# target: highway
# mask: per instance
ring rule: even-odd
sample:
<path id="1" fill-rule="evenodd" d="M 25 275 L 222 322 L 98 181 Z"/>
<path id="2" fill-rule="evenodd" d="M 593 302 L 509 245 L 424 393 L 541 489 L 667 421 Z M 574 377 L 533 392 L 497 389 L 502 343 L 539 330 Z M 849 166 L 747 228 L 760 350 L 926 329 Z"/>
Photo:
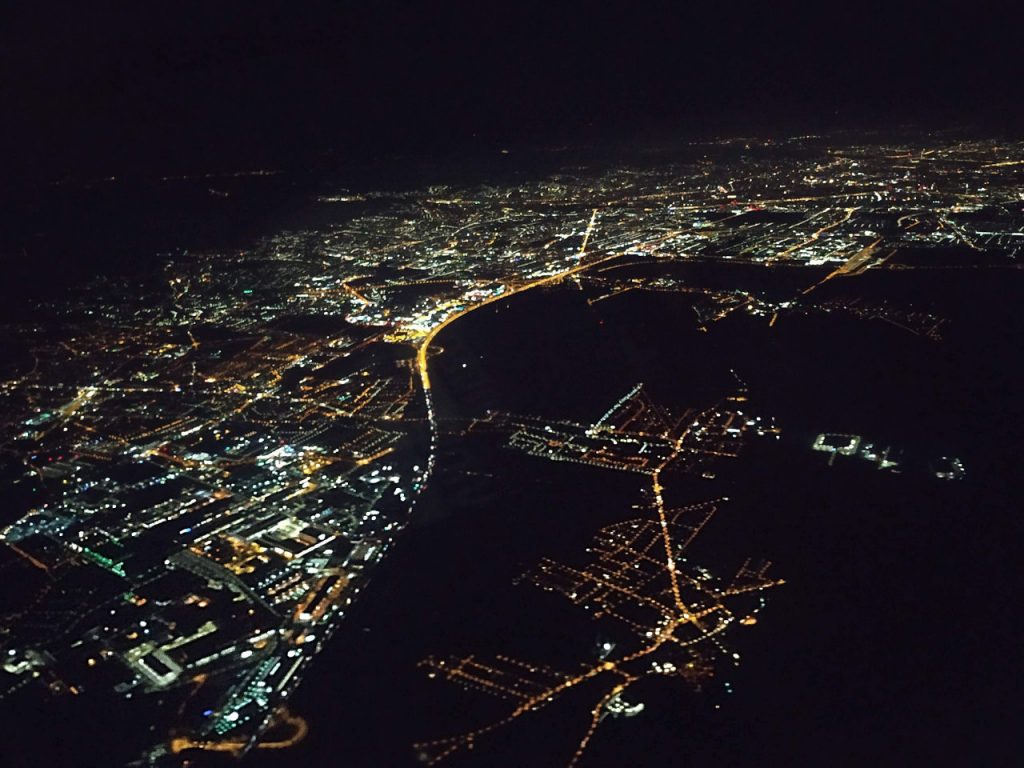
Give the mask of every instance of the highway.
<path id="1" fill-rule="evenodd" d="M 249 740 L 195 741 L 185 737 L 176 737 L 170 741 L 171 752 L 177 754 L 183 751 L 193 749 L 217 752 L 226 752 L 240 758 L 251 745 Z M 258 742 L 255 748 L 276 750 L 289 748 L 302 741 L 308 733 L 308 725 L 304 719 L 298 716 L 291 714 L 287 708 L 283 708 L 275 715 L 275 725 L 286 725 L 292 728 L 292 733 L 285 738 L 279 740 Z"/>
<path id="2" fill-rule="evenodd" d="M 417 351 L 416 365 L 424 395 L 430 432 L 430 443 L 427 465 L 421 476 L 421 488 L 425 487 L 433 470 L 437 450 L 438 429 L 437 418 L 433 403 L 429 371 L 429 349 L 433 341 L 440 332 L 454 321 L 485 306 L 531 289 L 556 283 L 565 278 L 589 268 L 618 257 L 620 254 L 611 254 L 590 262 L 581 263 L 557 273 L 520 284 L 516 286 L 508 286 L 506 290 L 500 294 L 492 296 L 446 317 L 442 322 L 432 328 L 420 341 Z M 581 260 L 586 254 L 586 248 L 595 225 L 598 211 L 594 208 L 578 256 Z"/>
<path id="3" fill-rule="evenodd" d="M 837 276 L 855 276 L 863 273 L 870 265 L 871 260 L 884 238 L 880 237 L 852 256 L 845 262 L 816 283 L 803 290 L 801 294 L 806 295 L 826 282 Z"/>
<path id="4" fill-rule="evenodd" d="M 624 592 L 638 604 L 653 606 L 662 619 L 655 624 L 651 624 L 641 647 L 617 660 L 604 659 L 522 698 L 514 709 L 503 718 L 461 734 L 415 744 L 421 759 L 428 765 L 436 765 L 460 749 L 472 749 L 479 739 L 523 716 L 544 707 L 566 691 L 597 678 L 609 678 L 608 687 L 591 711 L 590 721 L 566 767 L 575 768 L 580 765 L 589 744 L 606 711 L 608 703 L 638 681 L 651 674 L 651 657 L 665 646 L 687 647 L 700 643 L 725 630 L 735 617 L 722 601 L 728 596 L 782 584 L 781 580 L 765 580 L 750 586 L 733 586 L 715 591 L 682 573 L 676 563 L 676 555 L 690 544 L 713 514 L 718 500 L 708 503 L 710 510 L 696 526 L 689 529 L 685 539 L 674 538 L 660 480 L 661 474 L 683 451 L 689 427 L 674 441 L 672 453 L 657 467 L 649 473 L 656 523 L 664 551 L 663 567 L 668 576 L 672 600 L 671 606 L 642 593 L 627 589 L 601 571 L 579 571 L 606 589 Z M 453 680 L 464 678 L 487 687 L 487 681 L 464 673 L 463 664 L 448 665 L 443 662 L 428 662 L 431 668 Z M 687 588 L 693 589 L 702 600 L 702 605 L 689 605 L 682 596 L 681 577 Z M 691 638 L 677 637 L 678 630 L 688 624 L 696 628 L 696 636 Z M 469 657 L 482 670 L 486 671 L 486 666 Z M 717 615 L 713 626 L 704 620 Z M 699 681 L 701 672 L 695 669 L 692 674 Z M 676 673 L 685 678 L 688 672 L 684 669 Z M 647 557 L 641 549 L 636 557 Z"/>

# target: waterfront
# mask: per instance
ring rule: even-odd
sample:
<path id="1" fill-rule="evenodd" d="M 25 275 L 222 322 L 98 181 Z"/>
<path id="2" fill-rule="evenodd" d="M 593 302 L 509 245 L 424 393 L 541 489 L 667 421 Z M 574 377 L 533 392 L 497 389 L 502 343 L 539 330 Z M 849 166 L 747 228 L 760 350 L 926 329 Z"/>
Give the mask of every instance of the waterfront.
<path id="1" fill-rule="evenodd" d="M 697 498 L 727 489 L 734 500 L 719 516 L 699 552 L 706 562 L 723 567 L 748 554 L 772 558 L 788 584 L 772 594 L 761 621 L 742 639 L 743 657 L 728 697 L 651 690 L 644 716 L 613 724 L 596 739 L 587 765 L 616 765 L 640 738 L 652 760 L 685 752 L 691 764 L 751 764 L 771 758 L 801 762 L 826 753 L 836 765 L 881 759 L 878 743 L 904 761 L 958 762 L 961 757 L 1005 754 L 1007 620 L 996 597 L 1013 582 L 1007 544 L 1019 525 L 1003 494 L 1005 459 L 987 440 L 972 440 L 971 424 L 1011 422 L 1016 400 L 1006 392 L 951 411 L 945 392 L 992 391 L 1003 372 L 991 365 L 990 380 L 927 388 L 928 382 L 953 376 L 984 352 L 968 344 L 972 323 L 989 323 L 996 301 L 979 314 L 962 310 L 951 351 L 884 324 L 836 317 L 826 324 L 782 321 L 769 330 L 762 320 L 737 316 L 704 335 L 687 329 L 686 298 L 635 293 L 588 308 L 583 293 L 560 289 L 527 294 L 467 316 L 441 334 L 433 376 L 442 418 L 480 416 L 488 407 L 551 417 L 594 418 L 630 384 L 640 379 L 673 405 L 688 405 L 729 386 L 733 367 L 747 379 L 754 412 L 774 416 L 784 431 L 782 441 L 761 440 L 714 481 L 680 478 L 681 493 Z M 505 651 L 554 665 L 588 657 L 597 636 L 593 624 L 570 606 L 511 579 L 540 555 L 573 552 L 601 525 L 627 515 L 636 480 L 627 475 L 523 457 L 478 438 L 453 453 L 443 438 L 436 482 L 420 507 L 421 520 L 408 532 L 324 662 L 323 672 L 299 691 L 295 704 L 314 724 L 309 739 L 288 758 L 296 764 L 343 753 L 353 765 L 389 764 L 415 763 L 409 742 L 485 720 L 491 706 L 427 680 L 414 663 L 429 653 L 459 650 L 487 655 Z M 815 430 L 859 431 L 914 451 L 957 449 L 971 469 L 969 480 L 951 486 L 920 471 L 895 475 L 863 462 L 827 466 L 808 446 Z M 529 744 L 552 744 L 543 721 L 574 722 L 569 700 L 559 713 L 540 713 L 516 735 L 486 743 L 453 765 L 557 765 L 560 756 L 531 753 Z M 900 378 L 887 384 L 883 360 L 902 360 Z M 984 281 L 949 291 L 998 290 Z M 981 711 L 989 727 L 984 742 L 976 738 Z M 253 755 L 253 763 L 270 765 L 281 756 Z"/>
<path id="2" fill-rule="evenodd" d="M 544 180 L 359 193 L 292 187 L 280 179 L 251 198 L 205 177 L 188 182 L 181 210 L 210 229 L 180 233 L 190 252 L 160 252 L 160 232 L 137 266 L 143 280 L 104 278 L 4 328 L 9 358 L 4 565 L 9 569 L 4 704 L 20 732 L 45 734 L 52 728 L 38 701 L 52 695 L 57 712 L 110 738 L 62 729 L 69 738 L 9 755 L 13 765 L 122 762 L 142 753 L 167 766 L 292 741 L 274 717 L 313 727 L 298 748 L 253 750 L 256 764 L 327 762 L 341 750 L 355 766 L 446 759 L 454 765 L 621 765 L 641 742 L 652 760 L 807 762 L 820 753 L 863 762 L 895 750 L 912 762 L 934 753 L 965 754 L 982 732 L 987 753 L 1004 749 L 1009 621 L 1001 609 L 1015 582 L 1006 548 L 1017 538 L 1014 435 L 1021 416 L 1014 380 L 1017 209 L 1009 166 L 991 144 L 922 151 L 920 176 L 936 186 L 904 186 L 890 197 L 888 149 L 857 148 L 820 166 L 815 149 L 798 142 L 745 155 L 744 203 L 729 202 L 730 165 L 573 170 Z M 595 535 L 659 525 L 657 556 L 627 544 L 622 595 L 662 612 L 623 631 L 585 616 L 612 606 L 578 596 L 574 578 L 601 582 L 590 552 Z M 765 610 L 695 587 L 705 577 L 727 590 L 746 557 L 775 561 L 742 577 L 771 590 Z M 528 704 L 481 700 L 447 685 L 466 661 L 486 679 L 508 663 L 520 671 L 485 689 Z M 949 161 L 972 171 L 1004 207 L 972 214 L 977 196 L 954 189 Z M 690 548 L 681 509 L 717 512 Z M 274 208 L 273 234 L 251 243 L 253 220 Z M 142 249 L 146 223 L 100 269 Z M 567 684 L 553 688 L 523 678 L 543 667 Z M 681 636 L 693 631 L 708 654 L 689 658 Z M 830 188 L 832 195 L 799 196 L 791 184 Z M 565 591 L 545 576 L 575 568 Z M 985 715 L 982 727 L 965 715 L 964 702 Z M 921 652 L 944 630 L 940 653 Z M 706 150 L 732 155 L 727 141 Z"/>

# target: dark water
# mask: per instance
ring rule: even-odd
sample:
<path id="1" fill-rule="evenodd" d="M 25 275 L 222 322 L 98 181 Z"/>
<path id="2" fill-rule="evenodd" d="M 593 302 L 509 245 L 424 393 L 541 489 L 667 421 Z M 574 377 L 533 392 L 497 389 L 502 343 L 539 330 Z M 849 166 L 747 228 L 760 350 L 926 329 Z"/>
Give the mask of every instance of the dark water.
<path id="1" fill-rule="evenodd" d="M 730 676 L 735 695 L 646 689 L 643 716 L 601 725 L 586 765 L 719 765 L 1008 764 L 1014 754 L 1020 655 L 1016 629 L 1020 588 L 1019 563 L 1020 277 L 1009 271 L 939 271 L 880 273 L 831 282 L 820 292 L 911 305 L 950 318 L 945 342 L 936 344 L 883 323 L 840 316 L 784 317 L 770 330 L 764 319 L 737 315 L 698 334 L 690 296 L 635 292 L 588 307 L 585 293 L 563 290 L 529 293 L 470 315 L 443 332 L 432 376 L 442 416 L 465 418 L 493 409 L 590 421 L 639 380 L 669 408 L 705 405 L 731 390 L 738 374 L 749 386 L 751 411 L 777 418 L 784 439 L 754 443 L 712 483 L 679 477 L 669 490 L 680 502 L 727 494 L 733 499 L 696 543 L 693 556 L 723 574 L 748 555 L 771 558 L 787 585 L 775 591 L 759 623 L 734 639 L 744 664 Z M 568 669 L 591 656 L 598 628 L 585 614 L 557 597 L 511 582 L 542 555 L 572 560 L 599 527 L 631 515 L 640 478 L 523 456 L 484 438 L 443 440 L 438 470 L 416 519 L 298 693 L 293 707 L 311 722 L 312 734 L 294 751 L 252 754 L 252 765 L 415 766 L 412 741 L 451 734 L 502 716 L 506 705 L 426 679 L 414 664 L 429 653 L 503 653 Z M 159 183 L 126 181 L 113 186 L 46 190 L 6 207 L 2 248 L 9 299 L 51 298 L 99 274 L 147 274 L 171 252 L 250 247 L 259 235 L 289 227 L 320 226 L 349 212 L 312 205 L 320 181 L 282 176 L 229 181 Z M 113 765 L 146 740 L 145 708 L 114 701 L 102 714 L 69 700 L 56 707 L 31 698 L 20 713 L 6 713 L 0 733 L 17 749 L 0 748 L 0 764 Z M 581 691 L 452 761 L 452 766 L 563 766 L 587 720 L 591 691 Z M 714 289 L 741 287 L 775 299 L 817 279 L 812 271 L 702 264 L 674 267 L 674 275 Z M 909 466 L 903 475 L 879 472 L 864 462 L 839 459 L 831 469 L 807 445 L 819 431 L 854 432 L 904 450 Z M 923 472 L 926 460 L 944 454 L 964 458 L 968 480 L 944 484 Z M 20 301 L 6 304 L 5 317 L 20 319 Z"/>
<path id="2" fill-rule="evenodd" d="M 592 421 L 638 380 L 669 408 L 708 404 L 735 384 L 734 369 L 749 385 L 751 411 L 778 419 L 784 439 L 756 441 L 714 481 L 676 478 L 668 491 L 678 503 L 727 493 L 732 499 L 693 547 L 693 557 L 724 574 L 748 555 L 769 558 L 788 584 L 774 591 L 758 625 L 735 632 L 744 663 L 727 678 L 736 692 L 696 694 L 674 687 L 644 689 L 645 714 L 601 725 L 584 765 L 718 765 L 1009 764 L 1020 657 L 1015 633 L 1020 533 L 1013 432 L 1021 422 L 1015 367 L 1019 324 L 1011 299 L 1021 287 L 1003 275 L 870 274 L 836 288 L 870 298 L 915 303 L 951 317 L 946 342 L 936 344 L 886 324 L 840 316 L 782 319 L 770 330 L 765 319 L 736 315 L 698 334 L 688 296 L 633 293 L 588 307 L 583 293 L 565 290 L 530 293 L 470 315 L 443 332 L 433 380 L 442 416 L 470 417 L 494 409 Z M 438 472 L 419 512 L 419 524 L 407 533 L 293 702 L 314 729 L 305 743 L 287 753 L 253 755 L 253 765 L 414 765 L 410 742 L 459 732 L 500 717 L 508 705 L 427 679 L 413 665 L 426 654 L 503 653 L 568 669 L 590 657 L 599 627 L 571 604 L 528 586 L 510 586 L 515 575 L 543 555 L 572 560 L 601 525 L 631 516 L 640 483 L 633 476 L 523 456 L 483 438 L 443 440 Z M 595 702 L 583 690 L 453 758 L 449 764 L 471 766 L 564 766 Z M 818 431 L 853 432 L 903 449 L 909 461 L 903 475 L 883 472 L 860 460 L 839 458 L 831 469 L 808 445 Z M 969 477 L 960 483 L 941 482 L 925 472 L 928 457 L 961 456 Z"/>
<path id="3" fill-rule="evenodd" d="M 733 388 L 738 374 L 749 386 L 752 412 L 777 418 L 785 439 L 755 444 L 712 483 L 678 478 L 670 490 L 682 502 L 728 493 L 732 499 L 695 547 L 696 558 L 723 574 L 748 555 L 771 558 L 788 584 L 774 593 L 760 623 L 735 639 L 745 662 L 730 678 L 736 693 L 724 700 L 670 689 L 648 691 L 644 716 L 603 724 L 589 753 L 589 765 L 719 764 L 1008 763 L 1020 659 L 1015 637 L 1020 533 L 1018 475 L 1020 278 L 1010 271 L 867 273 L 864 277 L 828 282 L 821 296 L 855 296 L 913 306 L 951 319 L 939 345 L 887 325 L 842 316 L 784 317 L 770 330 L 764 320 L 737 315 L 699 334 L 689 296 L 635 292 L 589 306 L 584 293 L 561 289 L 527 294 L 468 316 L 441 334 L 433 379 L 442 416 L 466 418 L 491 409 L 591 421 L 638 381 L 669 408 L 706 405 Z M 413 765 L 412 741 L 452 733 L 500 717 L 504 705 L 427 679 L 414 665 L 428 653 L 508 654 L 568 669 L 591 656 L 598 627 L 568 602 L 511 581 L 542 555 L 571 560 L 600 526 L 630 515 L 641 485 L 636 477 L 522 456 L 487 439 L 449 440 L 416 520 L 299 692 L 294 706 L 314 728 L 306 743 L 291 752 L 252 755 L 254 765 Z M 316 179 L 283 176 L 210 181 L 140 182 L 48 189 L 7 209 L 4 248 L 9 293 L 20 298 L 51 298 L 99 274 L 146 274 L 170 252 L 250 247 L 258 235 L 288 227 L 322 226 L 353 212 L 310 202 L 321 189 Z M 112 700 L 103 718 L 70 700 L 56 707 L 32 700 L 6 717 L 4 733 L 63 734 L 28 749 L 0 750 L 14 764 L 93 764 L 98 755 L 130 755 L 146 738 L 146 708 Z M 583 691 L 479 746 L 453 765 L 562 766 L 585 723 L 591 702 Z M 819 278 L 813 271 L 736 265 L 673 264 L 672 275 L 711 289 L 745 288 L 767 298 L 782 298 Z M 819 431 L 852 432 L 904 451 L 908 470 L 902 475 L 879 472 L 863 462 L 841 459 L 831 468 L 807 446 Z M 970 473 L 963 483 L 942 483 L 924 474 L 928 458 L 960 455 Z M 21 303 L 6 304 L 7 316 L 17 318 Z"/>
<path id="4" fill-rule="evenodd" d="M 879 273 L 827 284 L 831 292 L 916 306 L 951 318 L 944 343 L 934 343 L 885 323 L 843 316 L 783 317 L 769 330 L 765 319 L 736 314 L 700 334 L 689 296 L 633 292 L 589 307 L 585 293 L 566 289 L 532 292 L 471 314 L 441 333 L 433 377 L 441 416 L 467 418 L 491 409 L 591 421 L 639 380 L 670 409 L 707 404 L 734 388 L 737 374 L 748 384 L 750 412 L 777 418 L 783 440 L 754 440 L 739 460 L 716 465 L 717 480 L 674 477 L 668 491 L 671 504 L 728 494 L 731 499 L 693 546 L 692 557 L 722 575 L 749 556 L 769 558 L 788 584 L 773 591 L 756 627 L 739 627 L 728 640 L 743 656 L 742 665 L 716 679 L 733 685 L 729 696 L 718 685 L 699 695 L 669 683 L 635 689 L 648 708 L 637 718 L 604 721 L 584 765 L 1006 765 L 1014 754 L 1020 650 L 1016 634 L 1021 531 L 1016 441 L 1022 411 L 1016 385 L 1019 280 L 1002 273 Z M 633 515 L 641 484 L 640 477 L 520 455 L 483 436 L 442 439 L 437 475 L 407 531 L 295 697 L 292 707 L 312 724 L 308 739 L 293 750 L 251 754 L 252 766 L 414 766 L 413 741 L 458 733 L 502 717 L 509 704 L 428 679 L 415 664 L 427 654 L 508 655 L 569 670 L 590 659 L 601 626 L 563 599 L 512 580 L 542 556 L 577 562 L 597 528 Z M 7 738 L 27 748 L 0 751 L 12 766 L 117 764 L 146 740 L 146 708 L 121 701 L 99 715 L 72 702 L 35 709 L 34 699 L 5 719 Z M 449 761 L 452 766 L 563 766 L 578 741 L 599 691 L 583 688 Z M 881 472 L 861 460 L 839 458 L 832 467 L 808 445 L 818 431 L 853 432 L 902 449 L 908 461 L 903 475 Z M 782 293 L 800 280 L 754 267 L 700 265 L 683 275 L 696 284 L 765 283 L 764 291 Z M 968 469 L 967 481 L 946 484 L 926 474 L 927 458 L 959 455 Z M 28 746 L 14 735 L 44 734 Z M 201 755 L 200 765 L 233 765 Z"/>

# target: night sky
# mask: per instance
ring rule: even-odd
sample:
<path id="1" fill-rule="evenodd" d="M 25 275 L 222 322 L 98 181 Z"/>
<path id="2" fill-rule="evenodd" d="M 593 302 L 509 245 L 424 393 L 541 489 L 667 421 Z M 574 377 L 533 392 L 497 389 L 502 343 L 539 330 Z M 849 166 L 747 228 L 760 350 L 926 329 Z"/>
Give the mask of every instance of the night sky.
<path id="1" fill-rule="evenodd" d="M 186 0 L 172 3 L 11 3 L 2 20 L 0 67 L 8 180 L 36 182 L 72 176 L 308 165 L 327 155 L 348 160 L 400 154 L 459 153 L 469 149 L 588 142 L 634 142 L 719 133 L 798 133 L 838 127 L 889 127 L 910 122 L 926 128 L 975 127 L 997 134 L 1016 133 L 1022 121 L 1019 61 L 1012 15 L 981 3 L 894 3 L 484 2 L 215 2 Z"/>
<path id="2" fill-rule="evenodd" d="M 695 212 L 677 210 L 670 200 L 649 214 L 659 176 L 624 202 L 611 201 L 601 247 L 610 253 L 627 244 L 630 257 L 650 249 L 658 259 L 711 234 L 731 246 L 734 233 L 693 233 L 710 225 L 731 228 L 722 212 L 749 206 L 743 214 L 805 216 L 806 239 L 783 251 L 770 226 L 757 248 L 779 248 L 752 258 L 778 267 L 722 266 L 735 251 L 697 251 L 692 293 L 684 302 L 661 289 L 654 302 L 639 282 L 608 283 L 630 296 L 593 307 L 600 298 L 590 283 L 579 283 L 580 291 L 531 291 L 522 314 L 474 313 L 481 325 L 441 344 L 423 336 L 424 306 L 435 324 L 469 301 L 471 284 L 497 295 L 498 269 L 509 270 L 502 289 L 554 284 L 538 275 L 581 274 L 584 252 L 568 249 L 542 271 L 591 213 L 587 197 L 551 213 L 564 201 L 545 189 L 543 198 L 526 195 L 538 187 L 487 178 L 491 163 L 529 175 L 536 148 L 583 147 L 587 151 L 557 155 L 558 168 L 570 167 L 574 157 L 611 158 L 614 150 L 721 136 L 785 137 L 830 131 L 886 131 L 905 138 L 910 146 L 926 146 L 929 131 L 951 131 L 954 136 L 1021 139 L 1024 132 L 1023 45 L 1018 13 L 984 2 L 762 2 L 724 0 L 460 2 L 426 0 L 14 0 L 0 6 L 0 331 L 16 344 L 0 345 L 0 370 L 19 370 L 66 359 L 54 351 L 65 334 L 72 342 L 95 332 L 104 347 L 81 357 L 63 344 L 68 354 L 67 387 L 93 379 L 101 386 L 79 389 L 73 407 L 64 404 L 65 383 L 31 373 L 7 388 L 20 437 L 7 463 L 32 478 L 24 493 L 37 493 L 32 456 L 22 463 L 23 429 L 72 415 L 89 398 L 113 398 L 118 386 L 141 377 L 155 383 L 123 389 L 131 402 L 161 392 L 123 418 L 111 406 L 110 434 L 122 441 L 109 450 L 130 461 L 159 457 L 152 443 L 122 450 L 129 443 L 116 430 L 140 427 L 131 440 L 153 440 L 170 401 L 185 403 L 178 424 L 221 399 L 257 390 L 248 380 L 241 390 L 216 377 L 198 378 L 208 368 L 257 358 L 278 333 L 310 338 L 308 350 L 283 363 L 268 353 L 268 367 L 251 375 L 267 389 L 238 409 L 229 401 L 225 425 L 266 393 L 283 403 L 300 388 L 299 378 L 320 376 L 328 356 L 349 354 L 341 347 L 318 345 L 320 326 L 343 329 L 336 336 L 373 340 L 328 286 L 345 286 L 358 271 L 367 280 L 422 298 L 373 310 L 423 351 L 417 415 L 432 468 L 439 456 L 432 493 L 438 519 L 406 554 L 370 614 L 361 614 L 341 648 L 369 654 L 314 668 L 305 704 L 295 709 L 326 717 L 299 754 L 330 757 L 302 760 L 305 765 L 331 764 L 339 748 L 330 721 L 340 700 L 346 727 L 364 740 L 357 750 L 409 744 L 393 739 L 389 730 L 405 711 L 433 712 L 415 698 L 399 699 L 385 685 L 412 669 L 424 646 L 417 635 L 460 623 L 476 631 L 472 611 L 493 607 L 483 596 L 486 579 L 459 578 L 493 566 L 487 546 L 509 562 L 562 535 L 549 523 L 576 524 L 551 512 L 595 509 L 615 497 L 604 485 L 558 485 L 541 475 L 519 484 L 515 460 L 472 455 L 473 442 L 449 450 L 456 437 L 445 424 L 475 423 L 503 382 L 532 401 L 509 397 L 508 412 L 557 414 L 557 406 L 536 404 L 546 395 L 537 372 L 544 372 L 556 404 L 559 395 L 594 404 L 587 412 L 600 414 L 612 375 L 661 377 L 663 390 L 679 398 L 719 387 L 712 374 L 728 372 L 728 386 L 746 376 L 792 432 L 803 457 L 813 429 L 906 435 L 922 442 L 941 436 L 965 455 L 973 478 L 945 495 L 923 474 L 921 495 L 915 485 L 896 485 L 902 478 L 876 472 L 883 479 L 860 485 L 858 474 L 819 470 L 821 454 L 787 465 L 789 453 L 780 453 L 751 471 L 747 517 L 734 517 L 746 536 L 768 532 L 754 547 L 776 558 L 805 596 L 788 604 L 792 625 L 810 629 L 790 634 L 785 602 L 772 623 L 761 621 L 767 639 L 750 669 L 763 671 L 767 693 L 748 700 L 721 733 L 740 734 L 705 743 L 745 759 L 759 752 L 817 757 L 844 750 L 846 744 L 861 751 L 837 756 L 830 764 L 870 764 L 869 755 L 1010 753 L 1018 747 L 1010 720 L 1018 694 L 1011 675 L 1018 635 L 1012 630 L 1014 581 L 1005 574 L 1014 562 L 1007 552 L 1020 519 L 1009 489 L 1020 489 L 1010 435 L 1021 402 L 1012 387 L 1020 379 L 1012 364 L 1019 334 L 1017 244 L 981 249 L 941 217 L 955 210 L 954 202 L 979 200 L 988 207 L 976 213 L 987 228 L 990 213 L 1007 238 L 1019 233 L 1019 176 L 985 197 L 981 182 L 1019 172 L 1018 155 L 963 194 L 956 166 L 929 192 L 918 168 L 890 174 L 890 158 L 873 159 L 871 186 L 859 193 L 845 165 L 836 179 L 826 179 L 820 197 L 785 197 L 813 202 L 804 210 L 751 210 L 777 201 L 742 183 L 745 158 L 720 161 L 715 174 L 693 181 Z M 887 230 L 950 227 L 928 241 L 917 230 L 907 240 L 912 258 L 933 258 L 938 266 L 964 263 L 964 270 L 900 270 L 828 283 L 835 303 L 797 304 L 775 329 L 780 311 L 792 302 L 767 303 L 777 293 L 796 297 L 789 253 L 813 244 L 815 258 L 823 257 L 821 233 L 843 237 L 842 250 L 857 242 L 857 270 L 892 257 L 904 244 Z M 458 170 L 476 168 L 494 187 L 437 215 L 434 195 L 365 201 L 349 210 L 316 202 L 324 194 L 389 188 L 384 170 L 431 165 L 406 188 L 426 189 L 432 183 L 459 186 Z M 876 320 L 889 318 L 871 307 L 905 307 L 908 313 L 950 323 L 950 343 L 939 348 L 899 322 L 860 327 L 858 311 Z M 789 144 L 770 168 L 786 188 L 816 182 L 793 157 L 828 158 L 820 141 Z M 266 433 L 271 440 L 293 440 L 294 425 L 328 406 L 312 399 L 294 417 L 283 406 Z M 438 364 L 443 382 L 446 364 L 462 379 L 467 394 L 430 386 L 425 360 L 447 346 Z M 402 373 L 399 390 L 406 390 L 404 366 L 394 367 L 394 344 L 355 345 L 379 369 Z M 434 268 L 433 244 L 462 231 L 494 227 L 490 240 L 468 238 L 462 245 L 446 247 Z M 687 323 L 723 306 L 721 318 L 739 307 L 722 332 L 701 334 Z M 487 391 L 479 406 L 434 417 L 434 403 Z M 516 614 L 495 609 L 485 616 L 482 632 L 499 638 Z M 105 434 L 84 423 L 78 443 L 66 443 L 77 461 Z M 446 590 L 446 578 L 466 588 L 463 597 L 436 601 L 452 613 L 439 613 L 431 591 Z M 367 234 L 342 233 L 343 218 L 366 213 Z M 524 224 L 505 214 L 516 204 L 515 189 L 528 202 Z M 876 228 L 900 247 L 875 257 Z M 75 740 L 62 741 L 46 714 L 46 737 L 60 750 Z M 734 274 L 755 275 L 745 302 Z M 6 748 L 34 750 L 37 736 L 12 740 Z M 598 177 L 581 181 L 567 190 L 601 190 Z M 678 291 L 691 291 L 689 272 L 679 268 Z M 961 168 L 983 156 L 949 154 Z M 846 286 L 873 285 L 864 301 Z M 455 256 L 467 255 L 465 274 L 454 272 Z M 267 236 L 285 232 L 281 254 Z M 842 135 L 833 146 L 850 146 L 861 139 Z M 183 438 L 199 428 L 181 432 L 182 454 L 194 465 Z M 81 719 L 65 719 L 86 733 L 93 727 Z M 657 476 L 655 508 L 665 521 Z M 989 256 L 1002 273 L 979 268 Z M 786 689 L 790 669 L 798 673 L 793 690 Z M 525 622 L 513 629 L 532 642 Z M 815 285 L 855 269 L 837 269 Z M 509 524 L 529 535 L 508 537 Z M 181 346 L 180 363 L 165 350 Z M 269 169 L 279 174 L 231 173 Z M 90 748 L 102 749 L 105 731 Z M 954 250 L 954 233 L 965 246 Z"/>

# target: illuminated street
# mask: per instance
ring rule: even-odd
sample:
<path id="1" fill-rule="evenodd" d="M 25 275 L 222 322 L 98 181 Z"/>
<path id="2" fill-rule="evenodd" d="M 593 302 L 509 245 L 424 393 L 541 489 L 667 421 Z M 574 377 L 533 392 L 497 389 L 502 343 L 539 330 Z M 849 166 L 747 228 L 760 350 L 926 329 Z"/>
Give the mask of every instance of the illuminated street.
<path id="1" fill-rule="evenodd" d="M 1019 760 L 1020 449 L 1024 268 L 1024 97 L 1016 16 L 981 4 L 510 3 L 308 2 L 47 3 L 13 3 L 0 30 L 3 177 L 0 199 L 0 768 L 713 768 L 1015 765 Z"/>

